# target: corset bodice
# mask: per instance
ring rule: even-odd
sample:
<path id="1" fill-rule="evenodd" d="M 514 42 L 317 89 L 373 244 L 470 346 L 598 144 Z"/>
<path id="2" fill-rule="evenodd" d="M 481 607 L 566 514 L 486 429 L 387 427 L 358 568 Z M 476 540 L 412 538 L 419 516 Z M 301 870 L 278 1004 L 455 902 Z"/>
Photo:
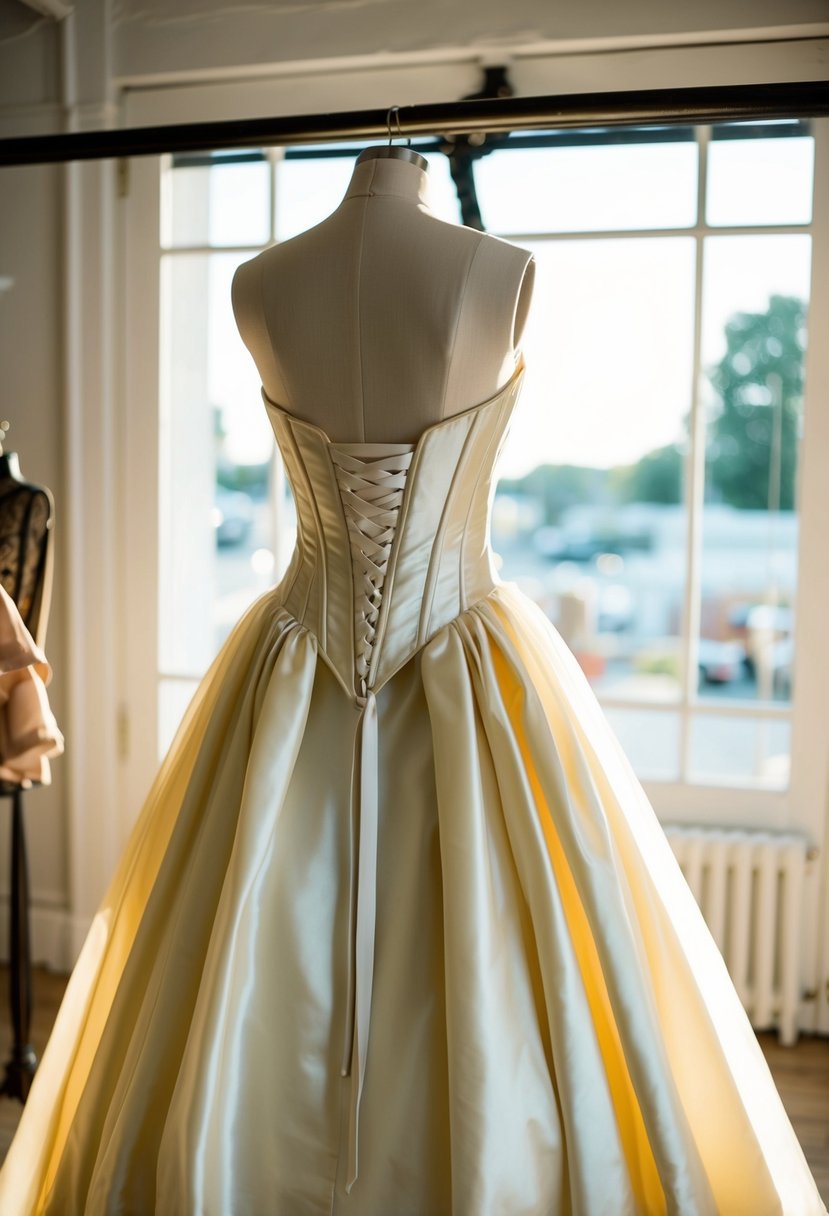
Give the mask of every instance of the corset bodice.
<path id="1" fill-rule="evenodd" d="M 362 705 L 369 690 L 376 692 L 438 630 L 474 602 L 488 594 L 497 581 L 490 542 L 490 513 L 494 487 L 493 473 L 523 377 L 525 363 L 521 357 L 509 381 L 492 398 L 428 426 L 415 443 L 333 443 L 320 427 L 294 416 L 262 394 L 285 465 L 297 512 L 297 543 L 280 586 L 280 602 L 316 636 L 321 653 L 349 695 Z"/>

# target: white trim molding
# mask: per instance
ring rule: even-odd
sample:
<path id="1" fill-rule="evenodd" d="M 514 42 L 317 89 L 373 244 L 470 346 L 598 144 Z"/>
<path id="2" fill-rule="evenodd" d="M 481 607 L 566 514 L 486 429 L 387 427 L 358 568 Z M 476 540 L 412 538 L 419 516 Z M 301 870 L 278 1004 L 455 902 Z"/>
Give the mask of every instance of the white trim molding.
<path id="1" fill-rule="evenodd" d="M 48 900 L 40 901 L 35 894 L 30 909 L 30 953 L 33 966 L 42 965 L 59 974 L 69 975 L 88 930 L 87 918 L 73 918 L 66 907 L 58 906 Z M 10 957 L 9 943 L 10 923 L 10 912 L 8 892 L 0 897 L 0 962 L 8 964 Z"/>

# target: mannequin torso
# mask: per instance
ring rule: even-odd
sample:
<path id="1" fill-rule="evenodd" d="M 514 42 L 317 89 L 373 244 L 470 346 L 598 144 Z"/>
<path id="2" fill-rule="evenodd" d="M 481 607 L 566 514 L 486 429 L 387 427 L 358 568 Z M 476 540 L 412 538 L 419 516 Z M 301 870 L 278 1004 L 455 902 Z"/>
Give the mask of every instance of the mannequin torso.
<path id="1" fill-rule="evenodd" d="M 341 204 L 324 221 L 291 239 L 270 247 L 238 268 L 232 284 L 232 302 L 238 329 L 257 366 L 266 395 L 295 416 L 322 428 L 332 440 L 342 442 L 415 442 L 425 428 L 492 396 L 511 377 L 532 294 L 535 264 L 532 254 L 499 238 L 438 219 L 429 208 L 429 174 L 412 161 L 390 157 L 358 161 Z"/>
<path id="2" fill-rule="evenodd" d="M 3 451 L 0 455 L 0 582 L 14 601 L 26 626 L 39 646 L 44 646 L 50 606 L 53 563 L 53 531 L 54 503 L 51 492 L 45 487 L 28 482 L 21 476 L 17 454 Z"/>

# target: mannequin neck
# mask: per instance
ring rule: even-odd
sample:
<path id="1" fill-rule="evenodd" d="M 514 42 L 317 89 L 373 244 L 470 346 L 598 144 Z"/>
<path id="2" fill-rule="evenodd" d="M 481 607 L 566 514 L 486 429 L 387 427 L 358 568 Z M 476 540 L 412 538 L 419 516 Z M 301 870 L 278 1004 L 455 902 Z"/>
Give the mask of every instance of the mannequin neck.
<path id="1" fill-rule="evenodd" d="M 369 158 L 356 164 L 342 203 L 354 197 L 384 195 L 401 198 L 430 209 L 430 183 L 427 171 L 409 160 L 392 156 Z"/>
<path id="2" fill-rule="evenodd" d="M 18 482 L 23 482 L 23 478 L 20 470 L 18 456 L 16 451 L 0 453 L 0 481 L 7 480 L 12 480 Z"/>

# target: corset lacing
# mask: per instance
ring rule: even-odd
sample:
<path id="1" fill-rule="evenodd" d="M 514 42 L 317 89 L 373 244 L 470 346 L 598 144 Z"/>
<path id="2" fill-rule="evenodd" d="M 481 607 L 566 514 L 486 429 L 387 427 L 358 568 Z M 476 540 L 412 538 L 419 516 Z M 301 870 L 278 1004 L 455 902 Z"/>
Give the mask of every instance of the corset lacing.
<path id="1" fill-rule="evenodd" d="M 355 669 L 359 691 L 354 698 L 361 711 L 355 734 L 352 782 L 356 773 L 359 790 L 359 851 L 356 881 L 354 871 L 354 814 L 351 815 L 347 1015 L 341 1075 L 351 1075 L 351 1101 L 349 1135 L 349 1164 L 346 1188 L 349 1193 L 357 1176 L 359 1107 L 365 1071 L 374 963 L 378 818 L 378 761 L 376 700 L 368 681 L 385 579 L 408 470 L 414 451 L 413 445 L 388 445 L 390 450 L 380 455 L 381 444 L 330 444 L 330 452 L 348 525 L 353 572 L 355 615 Z M 359 449 L 374 451 L 373 457 L 354 455 Z"/>

